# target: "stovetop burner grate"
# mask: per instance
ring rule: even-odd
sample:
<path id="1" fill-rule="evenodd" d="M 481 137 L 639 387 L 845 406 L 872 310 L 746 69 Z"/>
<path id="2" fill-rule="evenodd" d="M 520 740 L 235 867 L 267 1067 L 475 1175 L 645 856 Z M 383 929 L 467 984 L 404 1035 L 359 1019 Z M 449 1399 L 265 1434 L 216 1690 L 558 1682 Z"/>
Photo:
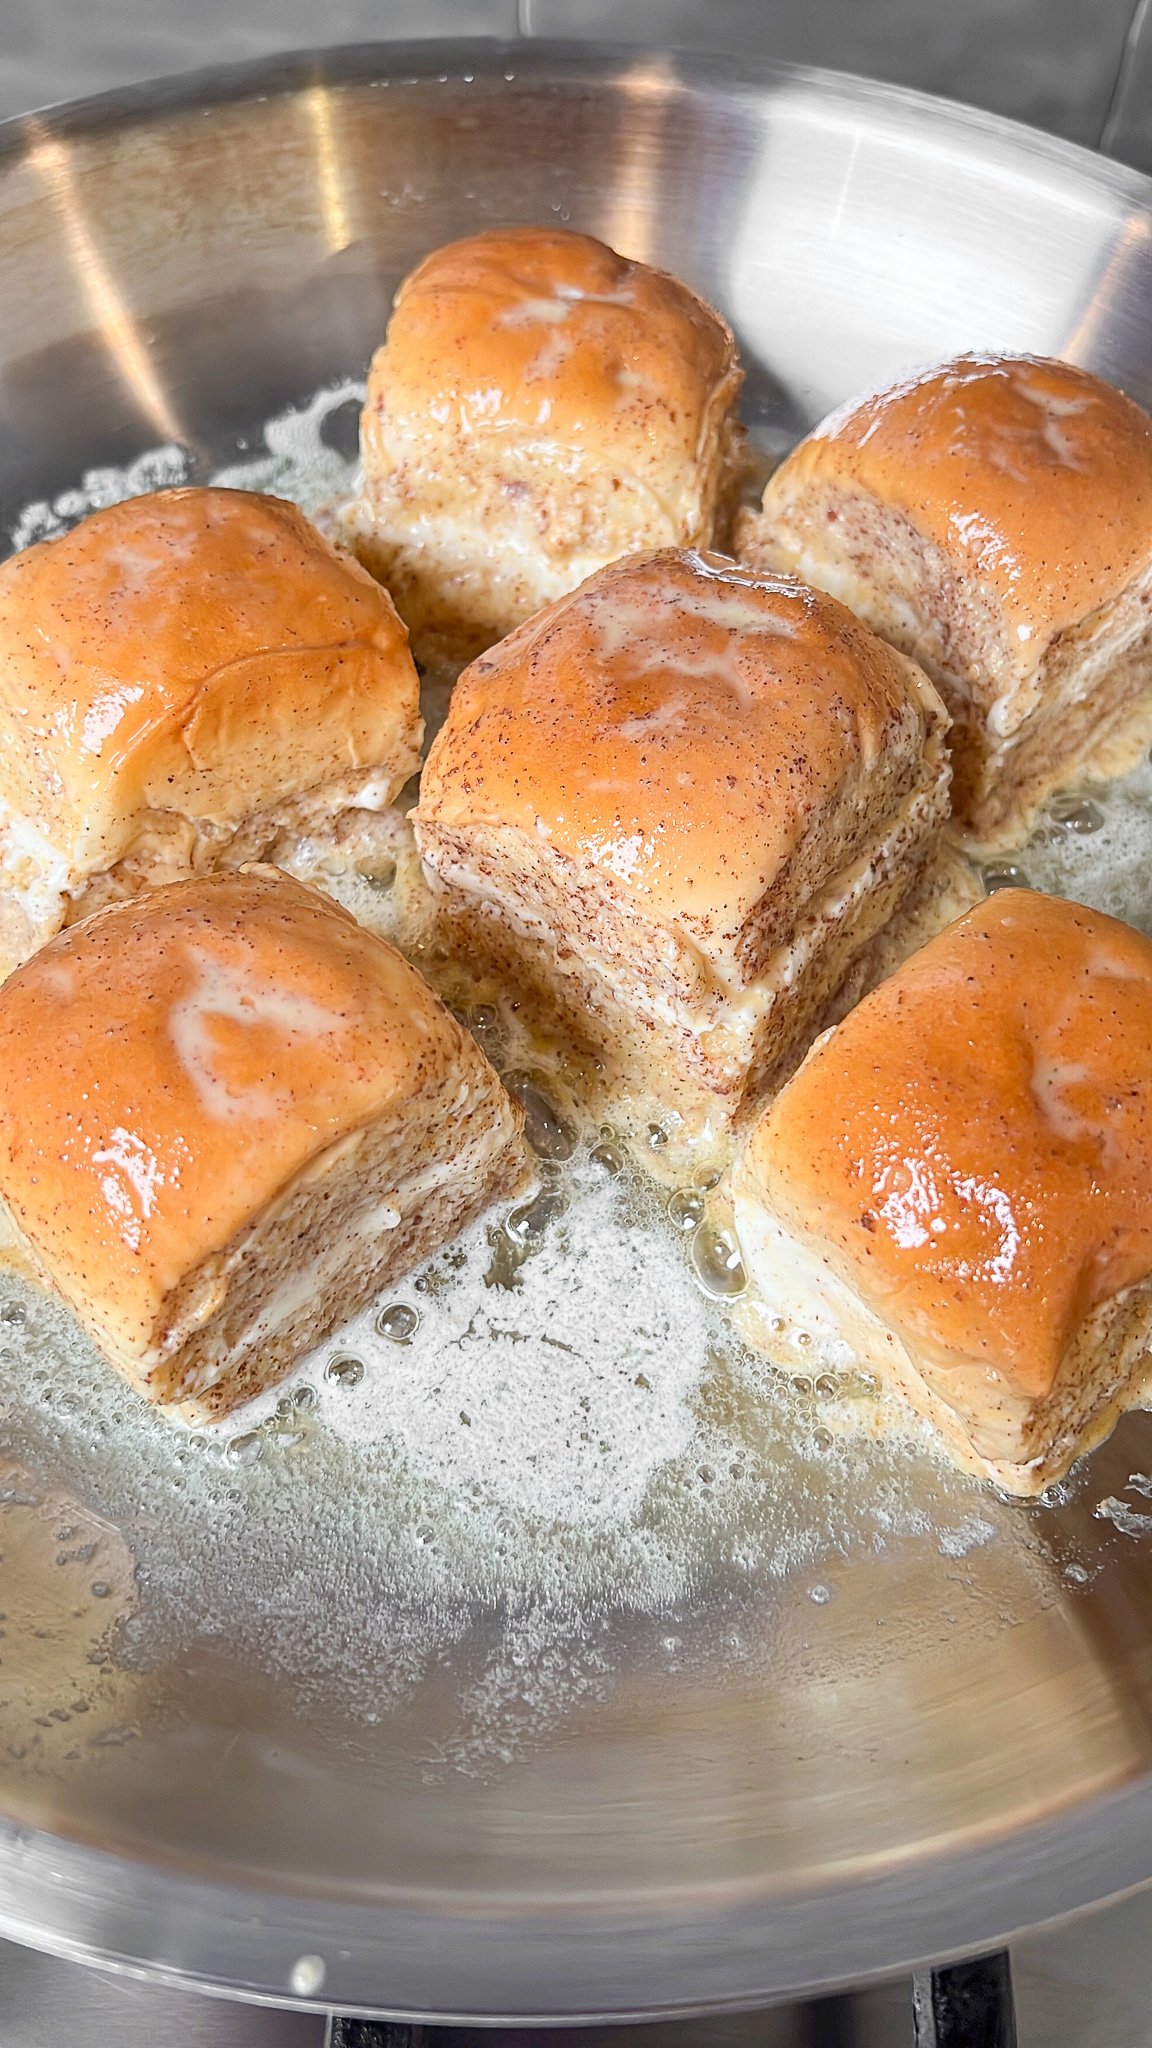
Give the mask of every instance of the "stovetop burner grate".
<path id="1" fill-rule="evenodd" d="M 992 1955 L 916 1977 L 880 1981 L 837 1996 L 750 2011 L 705 2014 L 685 2019 L 524 2028 L 416 2025 L 248 2004 L 66 1961 L 0 1940 L 0 2048 L 155 2048 L 158 2041 L 176 2041 L 180 2048 L 1016 2048 L 1012 1983 L 1006 1954 Z M 1086 2039 L 1075 2000 L 1060 1999 L 1061 2021 L 1053 2031 L 1044 2027 L 1036 1997 L 1036 1963 L 1025 1967 L 1022 1988 L 1029 2040 L 1049 2048 Z M 1129 1949 L 1105 1931 L 1091 1946 L 1122 1969 Z M 1121 2030 L 1108 2036 L 1127 2046 L 1146 2037 Z M 1121 1911 L 1118 1932 L 1126 1938 L 1131 1931 Z M 1075 1935 L 1068 1944 L 1075 1962 Z"/>
<path id="2" fill-rule="evenodd" d="M 1018 2048 L 1009 1956 L 1003 1951 L 915 1975 L 911 1985 L 911 2037 L 915 2048 Z M 329 2023 L 326 2048 L 472 2048 L 478 2038 L 482 2048 L 562 2048 L 581 2030 L 521 2029 L 471 2030 L 333 2016 Z M 814 2002 L 802 2009 L 804 2048 L 858 2048 L 858 2035 L 852 2021 L 852 2000 L 833 1999 Z"/>

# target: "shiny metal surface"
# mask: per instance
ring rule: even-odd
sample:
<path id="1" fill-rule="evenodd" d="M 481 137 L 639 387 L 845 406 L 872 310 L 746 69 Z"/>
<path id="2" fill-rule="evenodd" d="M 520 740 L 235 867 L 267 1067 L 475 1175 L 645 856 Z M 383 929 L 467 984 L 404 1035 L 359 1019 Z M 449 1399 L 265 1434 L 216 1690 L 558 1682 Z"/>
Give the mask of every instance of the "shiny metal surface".
<path id="1" fill-rule="evenodd" d="M 535 1673 L 505 1659 L 508 1616 L 492 1592 L 474 1602 L 444 1653 L 395 1685 L 401 1621 L 377 1589 L 382 1711 L 364 1711 L 366 1638 L 349 1624 L 345 1654 L 307 1664 L 308 1616 L 341 1614 L 349 1527 L 337 1515 L 265 1593 L 260 1629 L 238 1630 L 212 1601 L 212 1551 L 163 1639 L 139 1627 L 165 1598 L 156 1559 L 181 1553 L 141 1470 L 133 1509 L 109 1513 L 95 1462 L 74 1471 L 49 1442 L 1 1490 L 0 1927 L 19 1939 L 269 1999 L 440 2016 L 624 2014 L 767 2001 L 976 1947 L 1152 1877 L 1152 1548 L 1093 1512 L 1152 1464 L 1152 1421 L 1130 1418 L 1064 1506 L 1024 1510 L 923 1472 L 923 1524 L 879 1545 L 828 1546 L 815 1605 L 811 1571 L 749 1575 L 732 1549 L 702 1553 L 692 1589 L 658 1614 L 618 1606 L 541 1649 L 551 1671 L 595 1669 L 544 1729 L 505 1713 L 496 1745 L 467 1740 L 492 1703 L 530 1699 Z M 965 345 L 1061 349 L 1152 400 L 1150 189 L 1139 176 L 997 121 L 835 77 L 578 47 L 417 46 L 344 53 L 156 89 L 9 129 L 0 174 L 0 518 L 164 440 L 185 443 L 200 474 L 248 444 L 267 416 L 365 364 L 400 274 L 430 245 L 487 220 L 567 218 L 691 278 L 734 318 L 750 368 L 749 418 L 765 442 L 781 444 L 850 389 Z M 977 1517 L 971 1542 L 943 1541 L 932 1517 L 942 1499 Z"/>
<path id="2" fill-rule="evenodd" d="M 1025 120 L 1086 145 L 1098 146 L 1138 0 L 866 0 L 688 0 L 389 0 L 386 23 L 390 37 L 459 35 L 605 37 L 651 46 L 685 47 L 857 71 Z M 266 57 L 310 44 L 318 33 L 312 0 L 201 0 L 191 9 L 180 0 L 102 0 L 94 7 L 75 0 L 6 0 L 0 52 L 0 115 L 211 63 Z M 379 0 L 331 0 L 322 27 L 330 44 L 372 37 L 382 30 Z"/>
<path id="3" fill-rule="evenodd" d="M 5 2048 L 157 2048 L 158 2041 L 170 2041 L 174 2048 L 326 2048 L 326 2022 L 317 2014 L 260 2009 L 81 1968 L 7 1944 L 0 1944 L 0 2040 Z"/>
<path id="4" fill-rule="evenodd" d="M 0 2040 L 5 2048 L 153 2048 L 164 2039 L 181 2048 L 359 2048 L 376 2048 L 376 2038 L 348 2041 L 356 2022 L 333 2021 L 325 2015 L 257 2007 L 120 1977 L 0 1942 Z M 914 2048 L 911 1981 L 900 1980 L 831 1999 L 743 2014 L 724 2014 L 648 2024 L 639 2040 L 633 2026 L 608 2024 L 580 2030 L 580 2048 L 850 2048 Z M 421 2029 L 410 2048 L 564 2048 L 555 2030 Z M 1028 2038 L 1024 2048 L 1073 2048 L 1073 2042 L 1043 2034 Z M 1125 2040 L 1110 2043 L 1108 2048 L 1138 2048 Z"/>
<path id="5" fill-rule="evenodd" d="M 162 2036 L 185 2048 L 334 2048 L 323 2014 L 276 2010 L 179 1991 L 0 1942 L 0 2039 L 6 2048 L 153 2048 Z M 1148 2048 L 1152 2037 L 1152 1946 L 1148 1938 L 1151 1899 L 1144 1893 L 1013 1943 L 1012 1966 L 1021 2048 Z M 913 2048 L 912 1984 L 903 1977 L 813 2004 L 649 2023 L 641 2037 L 631 2028 L 610 2025 L 581 2029 L 580 2048 Z M 555 2031 L 516 2029 L 515 2034 L 489 2029 L 440 2031 L 425 2048 L 564 2048 Z"/>

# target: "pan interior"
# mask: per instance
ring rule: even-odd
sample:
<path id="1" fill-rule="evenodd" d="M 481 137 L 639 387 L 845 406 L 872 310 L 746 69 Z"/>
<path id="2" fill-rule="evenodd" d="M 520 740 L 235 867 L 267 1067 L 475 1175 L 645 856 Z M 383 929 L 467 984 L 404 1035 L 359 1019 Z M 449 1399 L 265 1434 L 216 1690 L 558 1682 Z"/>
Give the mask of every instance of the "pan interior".
<path id="1" fill-rule="evenodd" d="M 353 1934 L 324 1953 L 332 1996 L 431 2011 L 633 2010 L 791 1989 L 836 1974 L 836 1943 L 814 1908 L 784 1959 L 726 1952 L 723 1904 L 764 1898 L 776 1912 L 915 1867 L 944 1947 L 963 1944 L 963 1857 L 1074 1817 L 1149 1773 L 1152 1422 L 1139 1414 L 1044 1503 L 1022 1508 L 949 1472 L 916 1427 L 879 1433 L 875 1399 L 850 1371 L 782 1376 L 744 1350 L 662 1192 L 612 1171 L 593 1133 L 548 1163 L 554 1211 L 519 1263 L 496 1226 L 481 1226 L 382 1305 L 419 1318 L 360 1319 L 233 1429 L 195 1439 L 141 1410 L 54 1308 L 13 1275 L 0 1277 L 1 1801 L 13 1838 L 0 1912 L 25 1933 L 285 1996 L 291 1978 L 267 1928 L 321 1914 L 407 1912 L 405 1974 L 371 1986 Z M 747 422 L 769 461 L 833 401 L 917 362 L 980 345 L 1067 352 L 1149 399 L 1147 217 L 1140 180 L 1009 128 L 874 88 L 780 72 L 749 82 L 662 58 L 500 54 L 362 53 L 170 106 L 29 126 L 0 170 L 0 281 L 10 310 L 0 361 L 0 507 L 14 545 L 60 529 L 93 505 L 168 481 L 219 479 L 282 491 L 313 509 L 347 484 L 357 390 L 398 278 L 426 248 L 491 220 L 570 221 L 686 276 L 733 317 L 749 368 Z M 1014 864 L 1026 878 L 1151 926 L 1152 779 L 1145 769 L 1083 806 L 1056 807 Z M 165 1912 L 124 1925 L 63 1887 L 20 1914 L 17 1845 L 46 1835 L 66 1876 L 71 1845 L 95 1845 L 118 1869 L 148 1863 Z M 245 1970 L 223 1963 L 209 1905 L 172 1941 L 172 1904 L 187 1884 L 265 1893 Z M 447 1927 L 491 1913 L 539 1948 L 519 1988 L 498 1945 L 456 1967 Z M 642 1910 L 696 1933 L 680 1957 L 629 1947 L 628 1917 Z M 1068 1878 L 1061 1906 L 1133 1880 L 1104 1861 Z M 871 1952 L 877 1970 L 908 1959 L 922 1934 L 890 1924 Z M 579 1914 L 594 1910 L 617 1930 L 582 1949 Z M 997 1930 L 1033 1915 L 1002 1900 Z"/>

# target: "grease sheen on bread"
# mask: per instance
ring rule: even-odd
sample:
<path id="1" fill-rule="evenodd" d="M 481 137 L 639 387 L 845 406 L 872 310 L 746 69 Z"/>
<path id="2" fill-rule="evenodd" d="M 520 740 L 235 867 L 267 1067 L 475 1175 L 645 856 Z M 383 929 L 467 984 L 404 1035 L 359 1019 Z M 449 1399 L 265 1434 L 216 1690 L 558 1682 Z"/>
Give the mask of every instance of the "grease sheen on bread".
<path id="1" fill-rule="evenodd" d="M 793 570 L 840 597 L 880 633 L 920 663 L 941 687 L 953 719 L 954 801 L 957 822 L 973 841 L 990 848 L 1019 842 L 1047 795 L 1088 775 L 1114 772 L 1138 754 L 1152 728 L 1152 422 L 1140 407 L 1092 374 L 1066 362 L 1029 356 L 970 355 L 848 404 L 825 420 L 784 462 L 767 484 L 761 511 L 742 519 L 740 552 L 747 561 Z"/>
<path id="2" fill-rule="evenodd" d="M 734 411 L 741 381 L 732 333 L 719 315 L 678 279 L 626 258 L 591 237 L 557 228 L 513 227 L 486 231 L 433 252 L 400 286 L 385 343 L 373 359 L 362 423 L 363 490 L 348 516 L 352 544 L 392 592 L 422 660 L 465 660 L 610 560 L 643 547 L 714 543 L 726 525 L 738 437 Z"/>
<path id="3" fill-rule="evenodd" d="M 808 1326 L 837 1335 L 936 1424 L 960 1459 L 1016 1493 L 1037 1493 L 1107 1428 L 1144 1387 L 1152 1315 L 1152 942 L 1099 912 L 1022 890 L 996 893 L 927 944 L 821 1041 L 751 1133 L 735 1176 L 737 1226 L 747 1263 L 763 1294 Z"/>
<path id="4" fill-rule="evenodd" d="M 526 1178 L 520 1114 L 477 1047 L 403 958 L 319 893 L 269 868 L 194 879 L 106 909 L 58 936 L 0 988 L 0 1194 L 33 1261 L 115 1365 L 146 1399 L 205 1416 L 224 1413 L 266 1387 L 383 1286 L 453 1238 L 482 1208 Z"/>
<path id="5" fill-rule="evenodd" d="M 717 555 L 671 550 L 626 559 L 598 573 L 473 664 L 462 677 L 425 769 L 416 817 L 417 842 L 438 889 L 441 924 L 457 959 L 534 993 L 541 1011 L 596 1054 L 601 1092 L 669 1113 L 672 1130 L 728 1129 L 749 1090 L 775 1085 L 804 1050 L 824 1010 L 871 941 L 929 876 L 949 796 L 944 711 L 929 680 L 830 599 L 786 577 L 755 573 Z"/>
<path id="6" fill-rule="evenodd" d="M 102 904 L 187 874 L 285 852 L 303 837 L 316 836 L 352 857 L 418 765 L 422 733 L 417 680 L 404 629 L 386 595 L 352 558 L 334 550 L 295 507 L 272 497 L 231 490 L 189 488 L 157 492 L 97 511 L 60 539 L 39 543 L 0 565 L 0 947 L 8 967 L 61 927 Z"/>

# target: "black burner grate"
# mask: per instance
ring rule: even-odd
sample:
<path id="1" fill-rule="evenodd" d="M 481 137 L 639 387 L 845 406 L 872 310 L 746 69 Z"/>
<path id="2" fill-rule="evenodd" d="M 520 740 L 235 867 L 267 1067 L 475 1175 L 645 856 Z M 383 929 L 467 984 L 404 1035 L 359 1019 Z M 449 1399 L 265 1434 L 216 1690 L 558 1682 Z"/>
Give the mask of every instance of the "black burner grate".
<path id="1" fill-rule="evenodd" d="M 1002 1952 L 916 1975 L 912 1984 L 912 2026 L 915 2048 L 1018 2048 L 1009 1956 Z M 461 2048 L 470 2031 L 336 2016 L 329 2025 L 328 2048 Z M 811 2048 L 858 2048 L 850 2000 L 823 2000 L 805 2008 L 804 2038 Z M 520 2034 L 500 2028 L 485 2037 L 491 2048 L 514 2048 L 517 2041 L 537 2045 L 542 2037 L 533 2029 Z M 561 2038 L 578 2043 L 580 2028 L 573 2028 Z M 644 2028 L 635 2029 L 642 2042 Z"/>

